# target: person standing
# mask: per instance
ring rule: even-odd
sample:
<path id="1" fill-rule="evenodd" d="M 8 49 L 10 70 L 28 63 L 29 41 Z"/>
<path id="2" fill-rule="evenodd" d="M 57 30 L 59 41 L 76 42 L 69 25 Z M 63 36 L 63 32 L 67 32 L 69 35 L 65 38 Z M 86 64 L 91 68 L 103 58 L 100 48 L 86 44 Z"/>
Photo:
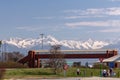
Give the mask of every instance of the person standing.
<path id="1" fill-rule="evenodd" d="M 109 69 L 110 73 L 111 78 L 113 75 L 113 69 L 111 68 Z"/>
<path id="2" fill-rule="evenodd" d="M 81 69 L 77 68 L 77 75 L 80 75 L 80 70 Z"/>

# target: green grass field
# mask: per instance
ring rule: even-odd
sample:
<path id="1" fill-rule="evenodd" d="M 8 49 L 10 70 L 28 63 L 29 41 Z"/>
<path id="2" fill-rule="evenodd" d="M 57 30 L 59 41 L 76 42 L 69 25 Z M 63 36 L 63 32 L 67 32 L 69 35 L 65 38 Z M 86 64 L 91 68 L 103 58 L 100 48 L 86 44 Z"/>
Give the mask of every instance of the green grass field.
<path id="1" fill-rule="evenodd" d="M 64 72 L 65 71 L 59 72 L 59 73 L 55 75 L 50 68 L 26 68 L 28 69 L 25 68 L 23 69 L 6 69 L 6 71 L 4 77 L 5 78 L 21 78 L 30 77 L 49 78 L 64 77 Z M 80 68 L 81 73 L 79 74 L 81 75 L 77 75 L 76 72 L 76 68 L 69 68 L 66 72 L 66 76 L 65 77 L 85 77 L 96 76 L 100 76 L 100 69 L 94 69 L 84 68 Z M 120 77 L 119 74 L 120 76 L 120 69 L 115 69 L 114 71 L 117 73 L 115 77 Z"/>

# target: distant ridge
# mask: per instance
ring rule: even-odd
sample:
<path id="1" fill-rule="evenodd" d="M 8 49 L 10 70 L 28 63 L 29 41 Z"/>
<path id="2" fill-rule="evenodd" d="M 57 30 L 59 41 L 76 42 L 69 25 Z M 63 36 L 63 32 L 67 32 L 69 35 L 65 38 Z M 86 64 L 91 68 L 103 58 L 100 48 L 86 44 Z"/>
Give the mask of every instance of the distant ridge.
<path id="1" fill-rule="evenodd" d="M 119 44 L 117 43 L 118 41 L 119 43 L 120 41 L 119 39 L 116 43 L 115 41 L 115 43 L 113 42 L 105 41 L 101 41 L 89 39 L 85 41 L 68 40 L 57 40 L 56 38 L 49 35 L 50 36 L 44 37 L 43 38 L 43 49 L 50 49 L 51 45 L 53 45 L 58 44 L 62 46 L 62 49 L 82 49 L 80 50 L 85 49 L 85 50 L 88 49 L 100 49 L 104 48 L 102 49 L 116 48 L 120 48 L 119 45 L 120 47 L 120 43 Z M 8 40 L 4 40 L 3 42 L 3 46 L 7 45 L 6 46 L 7 50 L 10 51 L 16 51 L 25 52 L 32 49 L 33 50 L 37 50 L 41 49 L 42 41 L 41 43 L 42 39 L 40 38 L 33 39 L 31 38 L 24 39 L 20 38 L 11 38 Z"/>

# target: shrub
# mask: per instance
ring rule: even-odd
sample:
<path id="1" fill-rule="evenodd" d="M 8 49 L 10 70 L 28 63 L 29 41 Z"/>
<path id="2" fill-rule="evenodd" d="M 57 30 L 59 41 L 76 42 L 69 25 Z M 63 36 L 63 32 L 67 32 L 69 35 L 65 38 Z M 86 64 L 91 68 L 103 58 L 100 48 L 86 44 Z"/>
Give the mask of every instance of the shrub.
<path id="1" fill-rule="evenodd" d="M 9 62 L 0 62 L 0 68 L 27 68 L 27 66 L 25 65 L 23 65 L 19 63 L 11 61 L 7 61 Z"/>

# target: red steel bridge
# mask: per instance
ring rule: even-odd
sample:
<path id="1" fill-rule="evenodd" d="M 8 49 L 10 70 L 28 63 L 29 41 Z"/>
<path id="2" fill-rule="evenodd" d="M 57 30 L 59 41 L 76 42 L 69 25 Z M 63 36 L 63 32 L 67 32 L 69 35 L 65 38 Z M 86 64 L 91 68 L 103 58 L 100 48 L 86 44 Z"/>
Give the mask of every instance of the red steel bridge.
<path id="1" fill-rule="evenodd" d="M 64 53 L 64 58 L 67 59 L 76 59 L 89 58 L 93 59 L 94 58 L 108 58 L 114 56 L 118 54 L 118 51 L 116 50 L 61 50 L 62 53 Z M 32 50 L 28 52 L 28 55 L 18 61 L 18 62 L 23 64 L 28 63 L 28 65 L 30 68 L 34 68 L 37 67 L 35 66 L 40 67 L 40 59 L 46 59 L 51 58 L 49 57 L 53 55 L 51 55 L 49 50 Z"/>

